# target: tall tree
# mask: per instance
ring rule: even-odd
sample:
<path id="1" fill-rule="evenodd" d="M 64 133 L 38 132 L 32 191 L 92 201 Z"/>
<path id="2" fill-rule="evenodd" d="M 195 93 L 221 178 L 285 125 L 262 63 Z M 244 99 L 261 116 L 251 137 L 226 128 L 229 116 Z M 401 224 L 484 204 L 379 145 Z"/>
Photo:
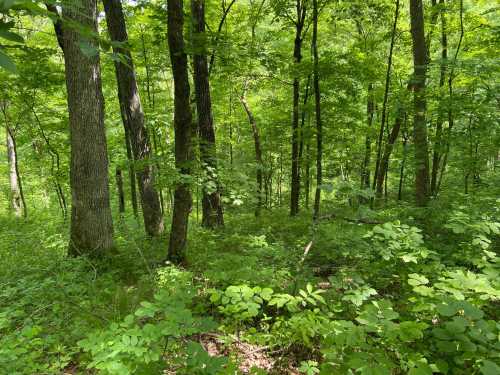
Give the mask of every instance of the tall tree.
<path id="1" fill-rule="evenodd" d="M 26 208 L 22 193 L 22 187 L 21 180 L 19 174 L 17 156 L 17 150 L 14 136 L 12 131 L 6 123 L 6 141 L 7 155 L 9 167 L 10 196 L 11 203 L 11 207 L 14 212 L 15 216 L 19 217 L 22 215 L 27 216 Z"/>
<path id="2" fill-rule="evenodd" d="M 195 52 L 193 56 L 194 78 L 198 123 L 198 129 L 201 161 L 205 174 L 205 180 L 203 186 L 202 208 L 203 212 L 202 223 L 205 227 L 213 228 L 224 224 L 220 188 L 217 165 L 216 144 L 212 110 L 209 77 L 209 72 L 206 52 L 205 13 L 205 0 L 191 0 L 191 10 L 193 21 L 193 35 L 195 48 Z"/>
<path id="3" fill-rule="evenodd" d="M 323 139 L 322 132 L 321 109 L 321 98 L 319 78 L 319 60 L 317 43 L 318 29 L 318 7 L 317 0 L 313 0 L 313 29 L 312 40 L 313 62 L 313 81 L 315 97 L 315 109 L 316 131 L 317 148 L 316 167 L 316 187 L 314 205 L 314 217 L 317 218 L 319 214 L 320 208 L 322 177 L 322 158 L 323 150 L 322 145 Z"/>
<path id="4" fill-rule="evenodd" d="M 257 202 L 255 212 L 255 216 L 260 216 L 260 211 L 262 207 L 262 200 L 263 178 L 263 168 L 264 170 L 263 162 L 261 144 L 259 130 L 257 126 L 255 118 L 250 108 L 246 99 L 246 82 L 240 99 L 248 118 L 251 127 L 254 140 L 254 144 L 256 161 L 257 165 L 256 176 L 256 186 L 257 190 L 256 192 Z"/>
<path id="5" fill-rule="evenodd" d="M 72 207 L 69 252 L 73 255 L 87 254 L 97 255 L 113 247 L 113 226 L 110 206 L 107 149 L 104 122 L 104 99 L 102 93 L 99 54 L 94 36 L 97 32 L 97 7 L 96 0 L 81 0 L 83 1 L 63 6 L 63 19 L 67 21 L 62 28 L 62 41 L 64 56 L 70 130 L 71 158 L 70 167 L 70 182 L 72 194 Z M 94 53 L 83 53 L 81 45 L 88 45 Z M 70 27 L 76 23 L 84 27 Z"/>
<path id="6" fill-rule="evenodd" d="M 300 189 L 299 154 L 299 144 L 300 140 L 299 127 L 299 111 L 300 89 L 300 80 L 298 72 L 298 67 L 302 58 L 302 46 L 306 14 L 307 8 L 305 0 L 296 0 L 296 19 L 294 20 L 295 30 L 295 34 L 293 60 L 297 70 L 293 80 L 293 100 L 292 123 L 292 132 L 291 173 L 291 191 L 290 216 L 297 215 L 299 211 Z"/>
<path id="7" fill-rule="evenodd" d="M 127 46 L 128 38 L 121 0 L 103 0 L 109 34 L 113 44 L 113 52 L 120 56 L 114 60 L 118 91 L 118 95 L 122 116 L 123 124 L 128 133 L 134 158 L 138 165 L 135 169 L 138 184 L 145 228 L 147 233 L 154 236 L 162 233 L 164 228 L 163 217 L 159 196 L 154 184 L 154 167 L 150 159 L 151 147 L 143 110 L 138 89 L 131 52 Z"/>
<path id="8" fill-rule="evenodd" d="M 426 80 L 426 75 L 428 59 L 424 28 L 424 14 L 422 0 L 410 0 L 410 10 L 412 45 L 414 70 L 412 87 L 414 95 L 414 116 L 413 114 L 415 157 L 415 184 L 416 202 L 418 206 L 425 206 L 429 198 L 429 165 L 428 146 L 426 116 L 426 100 L 425 96 Z"/>
<path id="9" fill-rule="evenodd" d="M 190 104 L 190 90 L 188 72 L 187 57 L 184 46 L 183 28 L 184 24 L 183 0 L 168 0 L 167 5 L 168 42 L 174 81 L 174 119 L 175 141 L 175 165 L 181 176 L 175 187 L 172 220 L 168 253 L 168 259 L 175 263 L 181 263 L 185 261 L 185 249 L 187 240 L 188 220 L 192 205 L 192 197 L 189 184 L 185 177 L 191 174 L 192 153 L 191 149 L 192 125 L 192 116 Z"/>
<path id="10" fill-rule="evenodd" d="M 393 23 L 392 28 L 391 39 L 388 57 L 386 74 L 385 81 L 385 86 L 382 107 L 381 120 L 380 129 L 377 142 L 377 156 L 376 160 L 373 187 L 375 189 L 379 172 L 382 153 L 382 145 L 384 133 L 386 125 L 387 107 L 390 85 L 393 54 L 395 43 L 396 33 L 397 29 L 397 25 L 399 14 L 400 0 L 396 0 L 396 4 Z"/>

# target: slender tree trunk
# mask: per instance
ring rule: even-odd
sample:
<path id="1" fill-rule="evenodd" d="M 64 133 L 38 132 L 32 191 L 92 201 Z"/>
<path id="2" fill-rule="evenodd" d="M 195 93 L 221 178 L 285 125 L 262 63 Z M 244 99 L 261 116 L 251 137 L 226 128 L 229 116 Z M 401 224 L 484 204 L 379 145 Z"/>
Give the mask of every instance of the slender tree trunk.
<path id="1" fill-rule="evenodd" d="M 396 0 L 396 5 L 392 30 L 390 46 L 388 58 L 386 75 L 385 80 L 385 85 L 383 102 L 382 106 L 381 121 L 380 129 L 377 144 L 377 157 L 375 166 L 375 170 L 373 184 L 373 190 L 376 186 L 377 177 L 379 173 L 381 155 L 382 153 L 382 145 L 386 120 L 387 111 L 387 107 L 390 85 L 393 54 L 393 53 L 397 28 L 397 24 L 399 15 L 400 0 Z"/>
<path id="2" fill-rule="evenodd" d="M 193 31 L 194 43 L 196 50 L 193 56 L 195 93 L 197 107 L 200 156 L 205 175 L 205 180 L 203 185 L 202 210 L 203 208 L 202 225 L 209 228 L 215 228 L 224 224 L 220 185 L 217 166 L 216 144 L 211 101 L 208 66 L 204 43 L 200 43 L 201 38 L 205 38 L 205 0 L 191 0 L 191 10 L 193 21 Z"/>
<path id="3" fill-rule="evenodd" d="M 17 156 L 14 138 L 12 133 L 7 124 L 6 125 L 6 141 L 7 153 L 9 168 L 10 193 L 11 207 L 16 217 L 20 217 L 23 213 L 23 202 L 21 196 L 21 190 L 19 180 L 18 170 L 16 166 L 17 162 Z"/>
<path id="4" fill-rule="evenodd" d="M 395 121 L 384 148 L 384 151 L 382 156 L 380 162 L 379 172 L 377 176 L 376 187 L 376 194 L 378 198 L 382 197 L 383 192 L 384 182 L 387 183 L 386 178 L 388 172 L 389 160 L 392 153 L 393 148 L 399 134 L 403 120 L 404 112 L 404 108 L 399 108 Z"/>
<path id="5" fill-rule="evenodd" d="M 403 154 L 400 169 L 400 174 L 398 192 L 398 201 L 402 200 L 402 195 L 404 180 L 404 175 L 407 156 L 408 151 L 407 150 L 408 136 L 406 131 L 403 131 L 403 139 L 402 143 L 403 149 Z M 405 129 L 406 127 L 406 115 L 405 117 Z"/>
<path id="6" fill-rule="evenodd" d="M 116 180 L 117 190 L 118 196 L 119 210 L 120 215 L 124 214 L 125 210 L 125 201 L 123 187 L 123 182 L 122 171 L 120 167 L 116 167 Z"/>
<path id="7" fill-rule="evenodd" d="M 187 57 L 184 46 L 183 27 L 184 23 L 183 6 L 183 0 L 167 0 L 168 41 L 174 81 L 174 117 L 175 139 L 175 166 L 183 178 L 177 182 L 174 194 L 174 204 L 168 254 L 169 260 L 177 264 L 185 262 L 185 249 L 187 241 L 188 220 L 192 205 L 192 197 L 189 182 L 185 180 L 185 176 L 190 176 L 193 159 L 191 142 L 193 128 L 192 115 L 190 104 L 190 92 Z"/>
<path id="8" fill-rule="evenodd" d="M 300 89 L 300 78 L 296 75 L 293 80 L 293 101 L 292 124 L 292 133 L 291 174 L 291 188 L 290 215 L 293 216 L 297 215 L 299 211 L 300 191 L 299 157 L 299 141 L 300 136 L 299 131 L 299 111 Z M 296 0 L 296 14 L 297 18 L 295 22 L 296 31 L 294 45 L 294 63 L 297 68 L 300 63 L 302 58 L 301 48 L 302 50 L 303 33 L 306 11 L 305 3 L 301 0 Z"/>
<path id="9" fill-rule="evenodd" d="M 321 99 L 319 79 L 319 62 L 317 42 L 318 28 L 318 7 L 317 0 L 313 0 L 313 34 L 312 39 L 313 61 L 314 72 L 313 73 L 313 81 L 315 96 L 315 109 L 316 131 L 317 150 L 316 165 L 316 186 L 313 217 L 317 220 L 320 210 L 320 206 L 322 182 L 322 157 L 323 151 L 322 146 L 323 138 L 322 131 L 321 108 Z"/>
<path id="10" fill-rule="evenodd" d="M 138 211 L 137 192 L 136 185 L 137 181 L 134 164 L 134 158 L 132 154 L 132 150 L 129 131 L 128 127 L 124 127 L 125 135 L 125 142 L 127 155 L 129 175 L 129 182 L 130 188 L 131 200 L 134 216 L 138 219 Z M 121 111 L 123 124 L 126 122 L 125 115 L 123 108 Z"/>
<path id="11" fill-rule="evenodd" d="M 105 129 L 104 124 L 104 99 L 102 94 L 99 53 L 97 51 L 91 56 L 83 53 L 80 47 L 82 43 L 87 43 L 94 48 L 98 48 L 95 40 L 90 40 L 76 29 L 69 27 L 64 22 L 63 33 L 63 44 L 70 130 L 71 157 L 70 168 L 70 182 L 72 193 L 72 208 L 69 253 L 73 255 L 87 254 L 92 255 L 99 255 L 113 247 L 113 227 L 109 194 L 108 161 Z M 63 18 L 70 24 L 77 23 L 97 34 L 97 5 L 95 0 L 83 0 L 82 2 L 63 8 Z"/>
<path id="12" fill-rule="evenodd" d="M 411 31 L 412 39 L 414 69 L 413 82 L 414 104 L 414 134 L 415 156 L 415 169 L 416 173 L 415 184 L 416 202 L 417 206 L 423 206 L 427 205 L 429 197 L 429 162 L 427 133 L 426 114 L 426 100 L 425 96 L 427 64 L 428 62 L 424 28 L 424 18 L 422 0 L 410 0 Z"/>
<path id="13" fill-rule="evenodd" d="M 442 105 L 440 102 L 438 117 L 436 125 L 436 131 L 432 161 L 431 182 L 431 193 L 434 197 L 437 193 L 437 181 L 438 173 L 443 151 L 443 110 Z M 447 67 L 447 50 L 448 50 L 445 12 L 443 7 L 440 11 L 441 25 L 441 52 L 440 75 L 439 87 L 440 87 L 441 92 L 445 82 Z M 444 7 L 444 0 L 440 0 L 440 6 Z"/>
<path id="14" fill-rule="evenodd" d="M 365 138 L 365 153 L 362 167 L 361 172 L 361 178 L 360 189 L 368 189 L 370 186 L 370 174 L 371 152 L 371 128 L 372 128 L 375 111 L 375 107 L 373 91 L 373 84 L 369 82 L 367 93 L 367 132 Z"/>
<path id="15" fill-rule="evenodd" d="M 240 101 L 247 115 L 249 122 L 251 126 L 254 140 L 255 152 L 256 159 L 257 165 L 256 177 L 257 197 L 257 203 L 255 212 L 255 216 L 260 216 L 260 211 L 262 207 L 262 200 L 263 178 L 263 168 L 264 170 L 262 155 L 261 143 L 259 131 L 255 119 L 246 99 L 245 92 L 245 88 L 241 98 L 240 96 Z"/>
<path id="16" fill-rule="evenodd" d="M 164 230 L 163 217 L 158 193 L 154 185 L 154 168 L 150 161 L 151 147 L 148 133 L 145 123 L 144 114 L 138 90 L 132 56 L 129 49 L 122 46 L 113 45 L 114 54 L 120 54 L 126 63 L 115 58 L 115 67 L 118 89 L 118 96 L 124 115 L 124 127 L 128 127 L 134 160 L 139 163 L 136 169 L 145 229 L 148 234 L 154 236 L 161 234 Z M 128 43 L 128 38 L 121 0 L 103 0 L 108 28 L 109 35 L 113 42 Z"/>

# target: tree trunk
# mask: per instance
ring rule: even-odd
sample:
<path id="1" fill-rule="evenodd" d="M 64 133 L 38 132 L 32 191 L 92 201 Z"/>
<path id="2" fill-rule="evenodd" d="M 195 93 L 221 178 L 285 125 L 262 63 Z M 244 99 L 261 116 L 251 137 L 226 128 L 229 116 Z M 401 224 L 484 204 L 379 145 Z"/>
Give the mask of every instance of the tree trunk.
<path id="1" fill-rule="evenodd" d="M 162 211 L 158 193 L 154 185 L 154 168 L 150 161 L 151 149 L 148 132 L 146 128 L 143 110 L 139 95 L 135 74 L 133 61 L 129 48 L 122 46 L 128 42 L 128 38 L 121 0 L 103 0 L 108 28 L 109 35 L 112 41 L 122 43 L 120 46 L 114 45 L 113 50 L 115 54 L 120 54 L 121 58 L 114 61 L 118 90 L 118 96 L 123 113 L 124 127 L 128 127 L 134 160 L 139 163 L 136 169 L 145 229 L 148 234 L 154 236 L 161 234 L 164 228 Z M 124 62 L 120 59 L 127 60 Z"/>
<path id="2" fill-rule="evenodd" d="M 257 198 L 257 203 L 255 212 L 255 216 L 259 217 L 262 204 L 262 199 L 263 177 L 263 165 L 261 145 L 260 136 L 258 128 L 255 119 L 251 110 L 246 100 L 245 93 L 245 89 L 240 99 L 248 118 L 249 122 L 251 126 L 254 140 L 255 151 L 257 166 L 256 176 L 257 190 L 256 194 Z"/>
<path id="3" fill-rule="evenodd" d="M 131 144 L 129 131 L 128 127 L 124 127 L 125 135 L 125 142 L 127 155 L 129 174 L 129 181 L 131 197 L 131 201 L 134 215 L 138 219 L 138 210 L 137 195 L 136 182 L 137 182 L 134 164 L 134 158 L 132 154 L 132 148 Z M 122 120 L 124 124 L 126 123 L 125 114 L 123 110 L 121 110 Z"/>
<path id="4" fill-rule="evenodd" d="M 370 186 L 370 174 L 371 152 L 371 135 L 370 135 L 374 117 L 375 109 L 374 97 L 373 92 L 373 84 L 369 82 L 367 93 L 367 132 L 365 138 L 365 154 L 362 167 L 361 174 L 361 178 L 360 189 L 368 189 Z"/>
<path id="5" fill-rule="evenodd" d="M 299 131 L 299 111 L 300 89 L 300 79 L 295 72 L 296 75 L 293 80 L 293 101 L 292 124 L 292 134 L 291 173 L 291 188 L 290 215 L 293 216 L 297 215 L 299 211 L 300 189 L 299 158 L 299 141 L 300 136 Z M 294 52 L 293 56 L 295 65 L 297 70 L 302 58 L 301 52 L 303 37 L 303 31 L 306 12 L 306 8 L 302 0 L 296 0 L 296 14 L 297 18 L 295 22 L 296 31 L 294 45 Z"/>
<path id="6" fill-rule="evenodd" d="M 184 23 L 183 6 L 183 0 L 167 0 L 168 42 L 174 81 L 174 119 L 175 141 L 175 165 L 181 176 L 175 187 L 173 212 L 168 254 L 168 259 L 177 264 L 185 262 L 185 249 L 187 241 L 188 220 L 192 205 L 192 197 L 189 183 L 184 176 L 190 176 L 193 157 L 191 148 L 193 124 L 190 103 L 190 92 L 187 57 L 184 46 L 183 27 Z"/>
<path id="7" fill-rule="evenodd" d="M 125 212 L 125 201 L 123 187 L 123 182 L 122 171 L 120 167 L 116 167 L 116 180 L 118 196 L 119 208 L 119 213 L 122 214 Z"/>
<path id="8" fill-rule="evenodd" d="M 407 131 L 403 130 L 403 136 L 402 134 L 403 139 L 402 144 L 403 150 L 403 154 L 400 169 L 400 174 L 398 192 L 398 201 L 402 200 L 402 194 L 404 181 L 405 165 L 406 167 L 407 149 L 408 138 Z M 406 114 L 405 116 L 404 122 L 405 124 L 405 128 L 406 130 Z"/>
<path id="9" fill-rule="evenodd" d="M 7 124 L 6 125 L 6 141 L 7 153 L 9 168 L 10 194 L 11 202 L 11 207 L 14 212 L 15 216 L 20 217 L 23 213 L 23 201 L 21 195 L 21 188 L 17 165 L 17 155 L 14 138 L 12 133 Z"/>
<path id="10" fill-rule="evenodd" d="M 67 27 L 65 22 L 63 29 L 63 44 L 70 130 L 71 157 L 70 168 L 70 182 L 72 193 L 72 208 L 69 253 L 73 255 L 87 254 L 92 255 L 99 255 L 113 247 L 113 227 L 109 194 L 108 161 L 105 129 L 104 124 L 104 99 L 102 93 L 99 55 L 96 42 L 79 33 L 78 29 Z M 69 7 L 63 7 L 63 18 L 70 24 L 77 23 L 97 34 L 97 8 L 95 0 L 84 0 L 78 4 L 73 4 Z M 82 42 L 96 51 L 86 55 L 81 49 Z"/>
<path id="11" fill-rule="evenodd" d="M 385 81 L 385 85 L 383 102 L 382 106 L 381 121 L 380 129 L 377 144 L 377 156 L 374 175 L 373 188 L 375 188 L 378 174 L 379 174 L 380 162 L 382 151 L 382 145 L 383 139 L 386 120 L 388 98 L 390 86 L 393 53 L 397 28 L 397 24 L 399 15 L 400 0 L 396 0 L 396 5 L 392 30 L 390 47 L 389 51 L 386 74 Z"/>
<path id="12" fill-rule="evenodd" d="M 394 126 L 392 128 L 391 132 L 388 137 L 387 141 L 385 145 L 383 154 L 380 161 L 379 172 L 377 176 L 376 187 L 376 194 L 377 198 L 382 197 L 383 192 L 384 182 L 387 183 L 387 179 L 386 178 L 388 171 L 389 160 L 396 140 L 399 134 L 403 120 L 404 112 L 404 108 L 399 108 L 398 113 L 396 117 Z"/>
<path id="13" fill-rule="evenodd" d="M 443 151 L 443 109 L 440 103 L 437 123 L 432 162 L 431 181 L 430 189 L 433 196 L 437 195 L 437 180 L 439 168 Z M 447 67 L 447 40 L 446 21 L 444 8 L 440 9 L 441 16 L 441 52 L 440 75 L 439 87 L 442 91 L 445 82 Z M 440 0 L 440 6 L 444 7 L 444 0 Z"/>
<path id="14" fill-rule="evenodd" d="M 425 96 L 427 64 L 428 62 L 424 28 L 424 18 L 422 0 L 410 0 L 410 6 L 411 28 L 414 70 L 413 81 L 414 103 L 414 134 L 415 156 L 415 169 L 416 173 L 415 186 L 416 202 L 417 206 L 426 206 L 429 198 L 429 163 L 427 134 L 426 113 L 426 100 Z"/>
<path id="15" fill-rule="evenodd" d="M 316 220 L 319 216 L 320 208 L 322 177 L 322 140 L 321 101 L 319 78 L 319 61 L 317 44 L 318 26 L 318 7 L 317 0 L 313 0 L 313 34 L 312 39 L 313 61 L 314 72 L 313 73 L 313 81 L 315 96 L 315 109 L 316 131 L 317 148 L 316 169 L 316 186 L 313 216 Z"/>
<path id="16" fill-rule="evenodd" d="M 224 224 L 219 177 L 218 176 L 215 133 L 214 129 L 207 57 L 204 51 L 206 47 L 201 39 L 206 37 L 205 28 L 205 0 L 191 0 L 191 10 L 193 21 L 193 33 L 195 52 L 193 56 L 194 74 L 194 80 L 198 121 L 200 156 L 205 180 L 203 184 L 202 211 L 203 209 L 202 225 L 209 228 L 215 228 Z"/>

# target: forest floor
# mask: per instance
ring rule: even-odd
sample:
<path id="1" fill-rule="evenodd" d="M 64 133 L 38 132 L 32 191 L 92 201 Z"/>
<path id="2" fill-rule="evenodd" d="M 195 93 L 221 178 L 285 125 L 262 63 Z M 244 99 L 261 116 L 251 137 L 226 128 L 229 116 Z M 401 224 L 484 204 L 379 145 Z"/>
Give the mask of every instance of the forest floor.
<path id="1" fill-rule="evenodd" d="M 423 212 L 402 204 L 379 211 L 325 208 L 325 213 L 336 213 L 318 223 L 313 223 L 308 212 L 291 219 L 285 210 L 278 209 L 257 219 L 250 213 L 226 212 L 226 227 L 215 231 L 203 230 L 192 217 L 186 269 L 163 264 L 168 238 L 151 239 L 143 235 L 140 223 L 128 216 L 115 224 L 117 253 L 102 260 L 66 258 L 67 223 L 46 213 L 23 222 L 0 216 L 0 257 L 0 373 L 23 374 L 92 373 L 94 368 L 105 374 L 154 374 L 158 373 L 217 374 L 232 363 L 243 373 L 299 374 L 344 373 L 345 364 L 339 362 L 337 372 L 324 372 L 322 361 L 330 356 L 344 356 L 352 369 L 358 349 L 350 351 L 337 342 L 329 342 L 324 332 L 342 328 L 333 324 L 363 328 L 365 314 L 375 307 L 382 311 L 394 311 L 375 323 L 400 330 L 412 323 L 411 340 L 398 330 L 396 336 L 372 337 L 371 327 L 361 346 L 369 354 L 366 360 L 382 368 L 399 368 L 398 373 L 427 366 L 408 353 L 421 350 L 435 370 L 440 364 L 432 358 L 442 356 L 439 352 L 428 353 L 429 341 L 423 341 L 437 316 L 435 312 L 426 314 L 426 306 L 446 303 L 448 296 L 462 296 L 495 323 L 492 334 L 499 331 L 498 314 L 499 284 L 492 271 L 498 272 L 499 235 L 492 228 L 488 235 L 480 226 L 498 226 L 498 212 L 493 201 L 484 201 L 480 205 L 490 212 L 488 218 L 477 202 L 469 206 L 463 205 L 453 214 L 437 210 Z M 480 366 L 494 366 L 500 352 L 496 343 L 489 343 L 482 355 L 467 363 L 473 375 Z M 189 343 L 196 342 L 213 358 L 227 357 L 226 362 L 213 363 L 205 369 L 207 359 L 201 355 L 198 363 L 185 358 L 198 358 L 197 348 Z M 480 247 L 470 245 L 482 235 L 489 243 L 484 248 L 494 266 L 486 265 Z M 115 337 L 127 336 L 124 346 L 116 347 Z M 390 353 L 390 364 L 380 357 L 380 351 Z M 392 223 L 384 226 L 370 223 L 378 221 Z M 158 361 L 155 350 L 168 362 Z M 419 286 L 430 287 L 424 291 L 411 289 Z M 180 318 L 174 322 L 168 320 L 172 314 Z M 480 254 L 471 260 L 470 250 Z M 420 311 L 412 311 L 413 305 L 419 305 Z M 145 351 L 153 354 L 145 360 Z M 326 351 L 326 341 L 333 349 Z"/>

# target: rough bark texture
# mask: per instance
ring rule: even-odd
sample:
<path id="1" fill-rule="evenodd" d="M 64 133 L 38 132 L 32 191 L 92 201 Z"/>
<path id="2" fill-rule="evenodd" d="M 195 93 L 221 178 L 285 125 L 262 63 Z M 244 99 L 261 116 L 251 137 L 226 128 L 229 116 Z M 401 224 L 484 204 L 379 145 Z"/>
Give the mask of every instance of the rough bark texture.
<path id="1" fill-rule="evenodd" d="M 90 56 L 82 52 L 80 45 L 85 42 L 96 49 L 96 41 L 87 39 L 76 30 L 69 27 L 63 27 L 63 45 L 69 116 L 71 153 L 70 172 L 70 182 L 72 194 L 72 206 L 69 253 L 73 255 L 87 254 L 97 255 L 113 247 L 113 226 L 110 206 L 107 149 L 104 122 L 104 99 L 102 93 L 99 55 L 97 51 Z M 63 7 L 63 18 L 71 22 L 76 22 L 97 33 L 97 8 L 95 0 L 84 0 L 78 4 L 73 4 L 69 7 Z"/>
<path id="2" fill-rule="evenodd" d="M 318 7 L 317 0 L 313 0 L 313 34 L 312 39 L 313 61 L 314 68 L 313 77 L 313 81 L 315 97 L 315 109 L 316 131 L 317 148 L 316 167 L 316 187 L 314 205 L 314 211 L 313 215 L 315 219 L 319 216 L 321 195 L 322 175 L 322 140 L 321 101 L 319 78 L 319 61 L 317 44 L 318 26 Z"/>
<path id="3" fill-rule="evenodd" d="M 183 176 L 190 175 L 192 159 L 191 147 L 192 125 L 192 116 L 190 104 L 190 89 L 188 75 L 187 55 L 184 50 L 183 23 L 183 0 L 168 0 L 167 8 L 168 38 L 169 49 L 174 81 L 174 119 L 175 141 L 175 162 L 177 170 L 183 175 L 175 187 L 173 212 L 168 254 L 168 259 L 175 263 L 183 263 L 185 259 L 185 250 L 187 239 L 188 220 L 192 205 L 192 198 L 189 184 Z"/>
<path id="4" fill-rule="evenodd" d="M 145 122 L 144 114 L 138 90 L 132 57 L 129 49 L 124 47 L 123 43 L 127 43 L 128 38 L 121 0 L 103 0 L 109 34 L 112 41 L 122 43 L 120 46 L 114 45 L 113 50 L 115 54 L 120 54 L 121 59 L 114 62 L 118 88 L 118 96 L 122 113 L 124 127 L 128 129 L 134 158 L 137 163 L 136 172 L 144 221 L 145 229 L 148 234 L 154 236 L 161 234 L 164 228 L 162 211 L 158 193 L 154 185 L 154 167 L 150 161 L 151 149 L 149 137 Z"/>
<path id="5" fill-rule="evenodd" d="M 293 82 L 293 101 L 292 124 L 292 142 L 291 165 L 291 188 L 290 215 L 293 216 L 297 215 L 299 211 L 300 189 L 299 158 L 299 140 L 300 136 L 299 131 L 299 111 L 300 89 L 300 81 L 298 76 L 295 76 Z M 306 8 L 301 0 L 296 0 L 296 14 L 297 18 L 295 24 L 296 31 L 294 45 L 294 51 L 293 56 L 295 65 L 300 64 L 302 57 L 301 51 L 302 47 L 303 33 L 306 12 Z"/>
<path id="6" fill-rule="evenodd" d="M 10 195 L 11 201 L 11 207 L 16 217 L 20 217 L 23 212 L 23 205 L 21 197 L 21 193 L 17 170 L 16 166 L 17 162 L 17 157 L 14 139 L 7 125 L 6 128 L 6 141 L 7 153 L 9 168 Z"/>
<path id="7" fill-rule="evenodd" d="M 429 198 L 429 165 L 426 114 L 426 103 L 425 94 L 427 63 L 428 62 L 424 28 L 424 18 L 422 0 L 410 0 L 410 8 L 412 43 L 414 67 L 413 83 L 414 103 L 414 131 L 415 165 L 415 186 L 416 202 L 418 206 L 425 206 Z"/>
<path id="8" fill-rule="evenodd" d="M 263 177 L 263 165 L 261 145 L 259 131 L 255 119 L 251 110 L 246 100 L 245 91 L 240 99 L 248 118 L 249 122 L 251 126 L 254 139 L 255 152 L 257 165 L 256 176 L 257 190 L 256 194 L 257 198 L 257 203 L 255 212 L 255 216 L 259 216 L 262 205 L 262 199 Z"/>
<path id="9" fill-rule="evenodd" d="M 205 0 L 191 0 L 191 11 L 193 19 L 193 30 L 194 42 L 196 50 L 193 56 L 194 78 L 195 91 L 198 121 L 198 129 L 201 161 L 205 174 L 205 181 L 203 185 L 202 210 L 202 225 L 209 228 L 215 228 L 224 224 L 220 188 L 217 165 L 216 144 L 210 91 L 208 63 L 204 48 L 203 38 L 205 37 Z"/>

